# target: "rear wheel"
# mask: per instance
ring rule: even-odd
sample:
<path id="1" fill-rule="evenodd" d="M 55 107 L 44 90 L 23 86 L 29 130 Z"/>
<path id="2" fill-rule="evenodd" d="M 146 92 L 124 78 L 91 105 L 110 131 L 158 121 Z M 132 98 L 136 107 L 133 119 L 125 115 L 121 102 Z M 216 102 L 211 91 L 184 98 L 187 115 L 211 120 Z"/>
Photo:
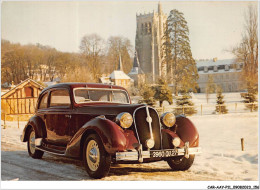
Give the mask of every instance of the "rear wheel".
<path id="1" fill-rule="evenodd" d="M 180 156 L 170 159 L 167 160 L 168 165 L 172 168 L 173 171 L 184 171 L 189 169 L 192 165 L 194 161 L 195 155 L 189 155 L 189 158 L 188 159 L 183 156 Z"/>
<path id="2" fill-rule="evenodd" d="M 37 159 L 41 159 L 44 153 L 45 152 L 36 149 L 35 142 L 35 132 L 33 128 L 31 128 L 29 132 L 29 138 L 27 143 L 27 147 L 29 155 L 33 158 Z"/>
<path id="3" fill-rule="evenodd" d="M 91 134 L 86 138 L 83 151 L 83 162 L 86 170 L 90 177 L 99 179 L 100 178 L 104 177 L 109 173 L 111 162 L 111 155 L 110 155 L 106 152 L 102 142 L 98 135 L 94 134 Z"/>

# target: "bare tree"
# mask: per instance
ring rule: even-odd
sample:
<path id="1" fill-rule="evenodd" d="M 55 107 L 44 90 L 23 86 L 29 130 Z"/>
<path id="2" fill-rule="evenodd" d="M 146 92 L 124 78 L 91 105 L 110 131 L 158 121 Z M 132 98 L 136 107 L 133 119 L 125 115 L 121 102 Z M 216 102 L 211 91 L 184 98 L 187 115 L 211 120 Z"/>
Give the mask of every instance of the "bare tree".
<path id="1" fill-rule="evenodd" d="M 99 35 L 95 34 L 90 34 L 92 35 L 86 35 L 82 38 L 80 46 L 80 50 L 82 55 L 84 56 L 86 65 L 88 66 L 90 73 L 95 82 L 98 82 L 101 72 L 101 59 L 102 55 L 104 52 L 104 41 Z"/>
<path id="2" fill-rule="evenodd" d="M 207 103 L 208 103 L 210 94 L 215 92 L 216 88 L 216 83 L 215 85 L 213 77 L 212 75 L 208 75 L 208 79 L 207 84 L 205 90 Z"/>
<path id="3" fill-rule="evenodd" d="M 248 8 L 248 10 L 245 15 L 245 22 L 244 31 L 242 35 L 242 40 L 238 46 L 233 48 L 232 51 L 233 53 L 236 57 L 237 62 L 243 62 L 244 66 L 241 77 L 245 82 L 247 86 L 247 89 L 253 89 L 256 93 L 258 89 L 258 15 L 257 8 L 250 5 Z"/>
<path id="4" fill-rule="evenodd" d="M 123 65 L 123 69 L 125 73 L 131 72 L 130 71 L 132 67 L 132 61 L 130 56 L 133 52 L 131 43 L 129 39 L 121 36 L 111 36 L 108 40 L 107 44 L 108 46 L 108 51 L 107 55 L 108 59 L 108 66 L 107 70 L 109 73 L 116 69 L 118 64 L 119 56 L 120 53 L 121 57 Z"/>

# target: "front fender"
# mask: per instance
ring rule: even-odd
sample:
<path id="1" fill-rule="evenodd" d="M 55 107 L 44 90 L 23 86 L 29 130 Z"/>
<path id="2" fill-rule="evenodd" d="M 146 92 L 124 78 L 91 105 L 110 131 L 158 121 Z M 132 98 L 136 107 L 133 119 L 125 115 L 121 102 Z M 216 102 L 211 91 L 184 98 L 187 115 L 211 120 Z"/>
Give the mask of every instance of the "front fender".
<path id="1" fill-rule="evenodd" d="M 35 137 L 38 138 L 45 138 L 47 135 L 44 121 L 38 116 L 35 115 L 31 117 L 28 122 L 24 128 L 23 132 L 21 136 L 21 141 L 24 142 L 28 141 L 28 133 L 31 127 L 33 127 L 33 128 L 35 132 Z"/>
<path id="2" fill-rule="evenodd" d="M 189 142 L 189 146 L 192 147 L 198 147 L 199 145 L 199 134 L 195 126 L 188 118 L 181 116 L 177 116 L 176 119 L 177 130 L 176 132 L 177 134 L 184 143 L 187 142 Z"/>
<path id="3" fill-rule="evenodd" d="M 118 151 L 125 151 L 127 148 L 127 140 L 124 134 L 124 131 L 115 123 L 107 119 L 97 117 L 88 122 L 81 128 L 79 130 L 74 136 L 68 144 L 67 147 L 66 151 L 66 155 L 72 157 L 80 157 L 81 153 L 81 146 L 82 148 L 84 142 L 83 142 L 86 136 L 92 133 L 97 133 L 101 139 L 103 143 L 105 149 L 109 154 L 113 154 Z"/>
<path id="4" fill-rule="evenodd" d="M 170 149 L 174 148 L 173 144 L 172 143 L 172 139 L 176 137 L 179 137 L 176 133 L 169 129 L 162 129 L 162 137 L 163 149 Z M 184 147 L 184 141 L 183 143 L 182 139 L 179 147 L 182 147 L 180 148 Z"/>

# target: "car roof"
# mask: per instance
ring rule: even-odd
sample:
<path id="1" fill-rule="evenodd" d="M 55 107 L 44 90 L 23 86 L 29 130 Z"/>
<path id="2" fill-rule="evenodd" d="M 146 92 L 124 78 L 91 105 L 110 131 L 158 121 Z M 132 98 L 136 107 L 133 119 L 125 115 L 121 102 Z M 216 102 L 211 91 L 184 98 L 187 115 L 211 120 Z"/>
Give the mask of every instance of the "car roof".
<path id="1" fill-rule="evenodd" d="M 57 83 L 59 84 L 52 85 L 47 87 L 43 89 L 41 93 L 42 93 L 50 89 L 57 88 L 71 88 L 71 89 L 80 87 L 95 88 L 102 88 L 100 89 L 104 88 L 117 89 L 125 90 L 126 92 L 126 89 L 120 86 L 107 84 L 97 83 Z"/>

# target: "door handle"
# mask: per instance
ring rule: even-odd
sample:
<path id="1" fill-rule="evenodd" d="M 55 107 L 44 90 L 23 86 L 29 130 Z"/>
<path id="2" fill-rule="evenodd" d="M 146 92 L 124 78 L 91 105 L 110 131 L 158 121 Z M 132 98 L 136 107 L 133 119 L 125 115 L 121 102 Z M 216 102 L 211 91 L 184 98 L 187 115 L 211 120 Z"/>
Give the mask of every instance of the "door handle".
<path id="1" fill-rule="evenodd" d="M 71 119 L 71 115 L 65 115 L 65 117 L 66 117 L 70 119 Z"/>

